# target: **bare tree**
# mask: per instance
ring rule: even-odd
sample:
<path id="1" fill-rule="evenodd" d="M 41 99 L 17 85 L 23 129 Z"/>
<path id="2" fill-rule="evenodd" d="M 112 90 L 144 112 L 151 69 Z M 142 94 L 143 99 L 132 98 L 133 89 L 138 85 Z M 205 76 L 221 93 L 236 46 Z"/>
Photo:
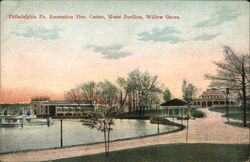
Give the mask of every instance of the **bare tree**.
<path id="1" fill-rule="evenodd" d="M 233 51 L 230 47 L 226 46 L 224 46 L 224 61 L 220 62 L 214 62 L 217 67 L 217 73 L 216 75 L 208 74 L 205 75 L 205 78 L 212 80 L 212 85 L 215 85 L 223 87 L 228 87 L 232 91 L 239 95 L 240 98 L 242 102 L 243 112 L 243 124 L 245 128 L 247 125 L 246 113 L 247 109 L 247 93 L 249 93 L 250 79 L 250 63 L 249 58 L 250 58 L 249 54 L 244 54 L 240 55 Z"/>
<path id="2" fill-rule="evenodd" d="M 85 103 L 83 102 L 87 102 L 90 106 L 91 109 L 94 110 L 96 105 L 98 101 L 97 95 L 98 93 L 98 84 L 93 81 L 89 81 L 85 83 L 84 83 L 77 87 L 70 90 L 65 93 L 65 97 L 69 99 L 74 101 L 78 106 L 82 114 L 82 116 L 86 116 L 86 107 L 84 107 L 81 105 Z"/>
<path id="3" fill-rule="evenodd" d="M 187 125 L 186 138 L 186 142 L 188 142 L 188 135 L 189 131 L 188 133 L 189 127 L 189 120 L 191 116 L 190 115 L 190 104 L 193 99 L 196 95 L 197 89 L 193 84 L 189 83 L 184 79 L 182 84 L 182 88 L 183 98 L 187 103 L 188 104 L 187 107 Z"/>
<path id="4" fill-rule="evenodd" d="M 83 124 L 91 128 L 91 129 L 95 128 L 98 130 L 102 131 L 104 136 L 105 151 L 107 160 L 109 159 L 110 141 L 110 133 L 112 130 L 112 126 L 114 123 L 114 121 L 115 117 L 121 113 L 123 113 L 123 110 L 119 109 L 118 107 L 112 106 L 113 107 L 109 106 L 105 107 L 99 107 L 98 111 L 97 109 L 91 113 L 88 114 L 87 118 L 86 118 L 82 120 Z"/>
<path id="5" fill-rule="evenodd" d="M 104 136 L 105 150 L 107 160 L 109 159 L 110 137 L 110 133 L 112 129 L 112 125 L 114 124 L 114 120 L 116 116 L 123 112 L 123 110 L 119 105 L 119 92 L 116 86 L 111 83 L 112 82 L 107 81 L 96 83 L 92 81 L 90 82 L 84 83 L 80 86 L 67 92 L 66 95 L 80 105 L 83 99 L 87 100 L 93 109 L 93 111 L 90 111 L 86 112 L 82 111 L 83 115 L 84 113 L 85 118 L 81 120 L 83 124 L 91 128 L 95 128 L 100 131 L 102 131 Z"/>

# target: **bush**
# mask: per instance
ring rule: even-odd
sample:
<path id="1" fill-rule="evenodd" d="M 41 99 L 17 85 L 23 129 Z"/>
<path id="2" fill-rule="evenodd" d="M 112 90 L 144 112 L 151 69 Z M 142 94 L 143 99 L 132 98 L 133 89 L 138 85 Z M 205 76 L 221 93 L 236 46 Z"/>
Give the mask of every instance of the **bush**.
<path id="1" fill-rule="evenodd" d="M 196 110 L 192 112 L 191 115 L 192 116 L 195 118 L 201 118 L 205 117 L 205 113 L 203 113 L 203 112 L 199 110 Z"/>
<path id="2" fill-rule="evenodd" d="M 121 115 L 117 115 L 116 118 L 119 119 L 138 119 L 147 120 L 151 117 L 149 116 L 141 116 L 133 114 L 119 114 Z"/>

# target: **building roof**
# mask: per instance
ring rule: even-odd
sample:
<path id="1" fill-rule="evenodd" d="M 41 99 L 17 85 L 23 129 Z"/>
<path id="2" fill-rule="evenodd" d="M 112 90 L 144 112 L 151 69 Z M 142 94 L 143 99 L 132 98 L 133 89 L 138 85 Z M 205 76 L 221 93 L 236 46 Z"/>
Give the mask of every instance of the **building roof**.
<path id="1" fill-rule="evenodd" d="M 78 103 L 76 101 L 72 100 L 50 100 L 46 101 L 42 101 L 43 104 L 48 105 L 78 105 Z M 84 105 L 90 105 L 89 101 L 85 100 L 83 100 L 79 102 L 81 103 L 79 104 Z M 92 103 L 94 102 L 92 101 L 91 101 Z M 39 102 L 38 100 L 37 102 Z"/>
<path id="2" fill-rule="evenodd" d="M 222 88 L 218 89 L 220 88 L 210 88 L 212 89 L 208 89 L 202 93 L 207 95 L 208 94 L 220 94 L 224 95 L 226 92 L 226 90 Z"/>
<path id="3" fill-rule="evenodd" d="M 184 101 L 176 98 L 165 102 L 160 105 L 162 106 L 184 106 L 188 104 Z"/>

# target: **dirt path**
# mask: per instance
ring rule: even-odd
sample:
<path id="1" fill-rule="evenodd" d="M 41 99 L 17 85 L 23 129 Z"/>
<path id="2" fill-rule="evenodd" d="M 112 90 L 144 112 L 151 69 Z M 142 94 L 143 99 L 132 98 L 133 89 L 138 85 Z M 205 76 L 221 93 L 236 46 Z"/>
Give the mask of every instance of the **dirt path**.
<path id="1" fill-rule="evenodd" d="M 245 144 L 249 144 L 249 129 L 225 124 L 226 118 L 221 117 L 221 113 L 212 112 L 207 109 L 202 109 L 207 115 L 207 117 L 202 119 L 190 120 L 188 143 L 224 143 L 231 144 L 229 143 Z M 82 146 L 78 146 L 66 148 L 49 150 L 32 151 L 9 154 L 0 155 L 0 161 L 42 161 L 72 157 L 93 154 L 104 152 L 104 144 L 93 144 L 95 145 Z M 112 142 L 110 149 L 112 151 L 144 146 L 154 145 L 158 144 L 181 143 L 186 143 L 186 128 L 185 130 L 174 133 L 148 137 L 143 138 Z"/>

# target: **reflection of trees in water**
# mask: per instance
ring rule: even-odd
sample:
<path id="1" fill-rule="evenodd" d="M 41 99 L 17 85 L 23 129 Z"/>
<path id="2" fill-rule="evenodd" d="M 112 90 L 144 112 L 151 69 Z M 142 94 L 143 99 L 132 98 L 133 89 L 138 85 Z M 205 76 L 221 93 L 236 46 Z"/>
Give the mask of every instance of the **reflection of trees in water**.
<path id="1" fill-rule="evenodd" d="M 151 134 L 152 127 L 150 125 L 148 120 L 135 120 L 123 119 L 121 120 L 117 119 L 116 118 L 115 123 L 114 131 L 116 132 L 120 131 L 119 132 L 128 137 L 143 136 L 141 135 Z"/>
<path id="2" fill-rule="evenodd" d="M 147 122 L 150 122 L 147 120 L 136 120 L 136 122 L 134 123 L 136 130 L 140 131 L 141 130 L 147 130 Z"/>
<path id="3" fill-rule="evenodd" d="M 55 124 L 50 127 L 44 126 L 33 126 L 20 128 L 10 129 L 0 129 L 0 143 L 4 146 L 8 146 L 3 150 L 0 149 L 0 152 L 21 150 L 45 148 L 60 147 L 60 120 L 54 119 Z M 91 129 L 83 125 L 78 120 L 64 119 L 63 124 L 63 144 L 66 146 L 81 144 L 86 144 L 103 141 L 103 134 L 95 129 Z M 158 133 L 157 132 L 157 124 L 150 124 L 148 120 L 124 120 L 117 119 L 115 122 L 114 129 L 111 134 L 111 140 L 135 137 Z M 171 126 L 166 126 L 162 125 L 162 130 L 159 132 L 163 132 L 163 129 L 167 130 L 166 127 L 173 127 Z M 22 143 L 28 139 L 33 142 Z"/>

